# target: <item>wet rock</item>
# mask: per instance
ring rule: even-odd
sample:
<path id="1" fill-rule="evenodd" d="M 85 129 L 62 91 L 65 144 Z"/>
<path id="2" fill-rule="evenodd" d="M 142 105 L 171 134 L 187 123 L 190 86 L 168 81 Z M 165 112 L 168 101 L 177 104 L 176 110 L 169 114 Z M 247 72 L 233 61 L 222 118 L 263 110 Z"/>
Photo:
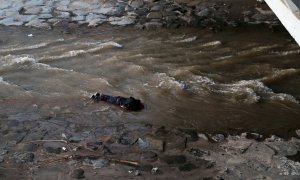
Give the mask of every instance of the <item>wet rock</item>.
<path id="1" fill-rule="evenodd" d="M 142 0 L 131 0 L 129 3 L 130 6 L 134 8 L 139 8 L 143 6 L 144 5 L 144 1 Z"/>
<path id="2" fill-rule="evenodd" d="M 150 149 L 158 150 L 160 151 L 164 151 L 164 141 L 153 136 L 147 136 L 145 139 L 145 141 L 149 146 Z"/>
<path id="3" fill-rule="evenodd" d="M 109 166 L 110 164 L 108 160 L 104 159 L 99 159 L 93 160 L 86 158 L 88 159 L 84 159 L 83 164 L 83 165 L 88 166 L 90 166 L 94 168 L 95 169 L 97 169 Z"/>
<path id="4" fill-rule="evenodd" d="M 182 165 L 177 168 L 181 171 L 190 171 L 197 168 L 194 164 L 190 163 L 188 163 L 183 165 Z"/>
<path id="5" fill-rule="evenodd" d="M 30 144 L 25 144 L 23 148 L 25 152 L 26 151 L 33 152 L 37 151 L 37 150 L 39 146 L 38 144 L 32 143 L 28 143 Z"/>
<path id="6" fill-rule="evenodd" d="M 47 142 L 43 144 L 43 146 L 48 153 L 53 153 L 57 154 L 61 153 L 62 149 L 62 147 L 66 146 L 65 145 L 61 143 L 55 142 Z"/>
<path id="7" fill-rule="evenodd" d="M 0 163 L 4 162 L 4 157 L 2 156 L 0 156 Z"/>
<path id="8" fill-rule="evenodd" d="M 14 17 L 8 17 L 6 18 L 5 18 L 1 20 L 0 19 L 0 23 L 1 25 L 10 26 L 19 26 L 23 25 L 24 22 L 20 21 L 19 21 Z"/>
<path id="9" fill-rule="evenodd" d="M 51 14 L 41 14 L 37 17 L 40 19 L 49 19 L 53 18 L 53 15 Z"/>
<path id="10" fill-rule="evenodd" d="M 162 157 L 161 156 L 160 160 L 170 165 L 175 164 L 184 164 L 186 161 L 186 157 L 183 155 L 167 155 Z"/>
<path id="11" fill-rule="evenodd" d="M 51 14 L 53 11 L 53 7 L 47 6 L 41 6 L 41 14 Z"/>
<path id="12" fill-rule="evenodd" d="M 224 141 L 225 140 L 225 136 L 223 134 L 219 134 L 211 135 L 209 134 L 211 140 L 215 142 L 219 142 L 217 143 Z"/>
<path id="13" fill-rule="evenodd" d="M 151 11 L 160 11 L 164 8 L 159 4 L 152 6 L 150 10 Z"/>
<path id="14" fill-rule="evenodd" d="M 265 172 L 270 170 L 271 169 L 271 165 L 266 163 L 262 163 L 256 160 L 247 160 L 245 163 L 247 166 L 257 171 L 261 172 Z"/>
<path id="15" fill-rule="evenodd" d="M 135 18 L 133 17 L 128 16 L 124 16 L 122 17 L 110 17 L 108 20 L 110 24 L 114 25 L 125 26 L 130 25 L 135 23 Z"/>
<path id="16" fill-rule="evenodd" d="M 32 7 L 25 7 L 25 12 L 23 13 L 27 14 L 31 14 L 35 15 L 40 13 L 42 9 L 40 8 L 42 7 L 36 6 Z"/>
<path id="17" fill-rule="evenodd" d="M 148 152 L 144 152 L 142 155 L 142 159 L 144 159 L 148 161 L 155 161 L 157 158 L 157 154 L 151 151 L 146 151 Z"/>
<path id="18" fill-rule="evenodd" d="M 242 176 L 242 174 L 238 169 L 234 168 L 229 168 L 227 169 L 226 169 L 225 173 L 230 176 L 233 176 L 235 178 L 241 178 Z"/>
<path id="19" fill-rule="evenodd" d="M 134 11 L 134 14 L 135 12 L 138 16 L 142 17 L 140 16 L 144 16 L 148 13 L 148 9 L 144 8 L 141 8 Z"/>
<path id="20" fill-rule="evenodd" d="M 84 138 L 78 135 L 74 135 L 76 136 L 73 136 L 70 138 L 69 139 L 70 142 L 73 143 L 78 143 L 83 140 L 84 140 Z"/>
<path id="21" fill-rule="evenodd" d="M 88 24 L 88 26 L 90 26 L 94 27 L 98 25 L 103 23 L 103 22 L 107 21 L 107 17 L 103 15 L 93 14 L 94 13 L 89 13 L 86 17 L 86 21 Z"/>
<path id="22" fill-rule="evenodd" d="M 75 169 L 71 171 L 69 175 L 70 175 L 71 178 L 80 179 L 85 178 L 84 174 L 84 170 L 80 168 L 79 169 Z"/>
<path id="23" fill-rule="evenodd" d="M 86 145 L 87 148 L 93 150 L 97 150 L 102 148 L 103 144 L 102 142 L 87 142 Z"/>
<path id="24" fill-rule="evenodd" d="M 62 12 L 64 11 L 60 12 L 59 13 L 58 17 L 64 19 L 69 19 L 70 17 L 70 13 L 68 12 Z"/>
<path id="25" fill-rule="evenodd" d="M 85 16 L 83 15 L 78 15 L 73 17 L 72 16 L 71 21 L 75 22 L 74 21 L 76 22 L 77 21 L 85 21 Z"/>
<path id="26" fill-rule="evenodd" d="M 210 152 L 201 150 L 200 149 L 192 148 L 189 150 L 187 151 L 194 156 L 198 157 L 209 156 L 210 154 Z"/>
<path id="27" fill-rule="evenodd" d="M 292 156 L 297 154 L 299 148 L 296 145 L 288 143 L 284 143 L 276 142 L 278 143 L 274 142 L 276 143 L 268 143 L 268 146 L 277 152 L 278 154 L 286 156 Z"/>
<path id="28" fill-rule="evenodd" d="M 11 155 L 9 159 L 15 160 L 13 161 L 18 164 L 21 163 L 26 163 L 33 162 L 34 158 L 34 154 L 32 153 L 22 153 L 18 152 Z"/>
<path id="29" fill-rule="evenodd" d="M 161 19 L 163 17 L 161 13 L 159 12 L 151 12 L 147 14 L 147 18 L 150 19 Z"/>
<path id="30" fill-rule="evenodd" d="M 125 7 L 123 6 L 118 6 L 116 7 L 102 7 L 99 11 L 98 13 L 105 15 L 112 16 L 120 16 L 124 13 L 125 9 Z"/>

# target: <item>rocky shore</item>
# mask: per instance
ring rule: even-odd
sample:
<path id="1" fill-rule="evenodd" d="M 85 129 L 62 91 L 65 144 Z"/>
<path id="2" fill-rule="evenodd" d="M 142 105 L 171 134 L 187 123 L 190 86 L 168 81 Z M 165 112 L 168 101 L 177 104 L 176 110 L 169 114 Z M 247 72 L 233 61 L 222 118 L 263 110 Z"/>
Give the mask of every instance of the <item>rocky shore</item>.
<path id="1" fill-rule="evenodd" d="M 300 138 L 283 139 L 274 135 L 269 137 L 254 133 L 245 133 L 234 135 L 219 133 L 201 133 L 194 129 L 185 129 L 166 127 L 160 127 L 149 124 L 137 123 L 130 123 L 121 125 L 85 127 L 59 119 L 49 117 L 42 121 L 25 121 L 21 122 L 16 120 L 0 121 L 1 138 L 0 147 L 0 179 L 79 179 L 83 178 L 90 179 L 210 179 L 300 179 L 299 151 L 300 145 Z"/>
<path id="2" fill-rule="evenodd" d="M 247 0 L 240 3 L 234 0 L 212 1 L 186 0 L 187 1 L 177 0 L 165 0 L 161 1 L 153 0 L 115 0 L 111 1 L 103 0 L 63 0 L 59 1 L 51 0 L 10 0 L 12 1 L 0 0 L 0 24 L 7 26 L 19 26 L 23 25 L 31 27 L 49 29 L 57 26 L 80 25 L 86 25 L 90 27 L 100 26 L 102 23 L 120 26 L 134 26 L 140 29 L 154 29 L 162 27 L 172 28 L 185 27 L 195 27 L 210 28 L 215 31 L 221 30 L 225 27 L 236 27 L 247 24 L 267 24 L 271 27 L 280 25 L 279 21 L 273 13 L 267 8 L 265 4 L 251 0 Z"/>

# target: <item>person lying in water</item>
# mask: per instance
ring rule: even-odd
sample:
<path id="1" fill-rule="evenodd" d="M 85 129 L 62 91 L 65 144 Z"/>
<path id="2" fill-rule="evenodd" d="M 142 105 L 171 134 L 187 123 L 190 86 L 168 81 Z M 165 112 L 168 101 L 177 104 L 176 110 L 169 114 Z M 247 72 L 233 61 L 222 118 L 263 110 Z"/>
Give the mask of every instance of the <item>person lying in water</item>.
<path id="1" fill-rule="evenodd" d="M 127 98 L 119 96 L 113 96 L 97 93 L 90 98 L 93 100 L 94 100 L 94 102 L 104 101 L 115 105 L 120 106 L 120 107 L 130 111 L 139 111 L 143 109 L 144 107 L 144 106 L 141 102 L 141 101 L 132 97 Z"/>

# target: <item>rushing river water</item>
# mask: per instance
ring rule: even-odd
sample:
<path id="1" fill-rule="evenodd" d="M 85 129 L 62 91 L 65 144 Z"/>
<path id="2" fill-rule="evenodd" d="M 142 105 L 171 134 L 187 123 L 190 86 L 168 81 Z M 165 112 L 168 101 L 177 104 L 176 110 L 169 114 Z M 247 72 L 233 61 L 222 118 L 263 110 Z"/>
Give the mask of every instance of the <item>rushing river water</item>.
<path id="1" fill-rule="evenodd" d="M 93 29 L 78 28 L 71 34 L 63 34 L 59 30 L 45 31 L 28 29 L 0 27 L 0 93 L 1 103 L 0 108 L 1 118 L 9 120 L 32 121 L 46 120 L 50 118 L 62 119 L 89 126 L 125 123 L 139 121 L 157 124 L 188 128 L 196 128 L 202 131 L 252 131 L 266 133 L 286 134 L 294 129 L 300 128 L 300 49 L 287 33 L 273 33 L 265 28 L 251 27 L 216 33 L 204 30 L 190 29 L 163 30 L 157 31 L 142 31 L 129 28 L 121 28 L 101 27 Z M 114 106 L 104 103 L 92 104 L 88 98 L 95 92 L 100 92 L 111 95 L 130 96 L 141 99 L 145 105 L 145 109 L 140 112 L 126 112 Z"/>

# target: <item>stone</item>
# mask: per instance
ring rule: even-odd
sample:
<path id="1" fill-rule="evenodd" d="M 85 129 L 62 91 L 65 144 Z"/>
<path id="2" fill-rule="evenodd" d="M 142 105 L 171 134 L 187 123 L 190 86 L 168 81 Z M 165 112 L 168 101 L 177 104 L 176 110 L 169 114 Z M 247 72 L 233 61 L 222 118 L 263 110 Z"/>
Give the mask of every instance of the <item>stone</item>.
<path id="1" fill-rule="evenodd" d="M 153 161 L 157 159 L 157 154 L 151 151 L 146 151 L 148 152 L 144 152 L 142 155 L 142 159 L 144 159 L 148 161 Z"/>
<path id="2" fill-rule="evenodd" d="M 224 141 L 225 140 L 225 136 L 222 134 L 217 134 L 213 135 L 210 135 L 210 139 L 215 142 L 219 142 L 217 143 Z"/>
<path id="3" fill-rule="evenodd" d="M 37 17 L 40 19 L 49 19 L 53 18 L 53 15 L 51 14 L 41 14 Z"/>
<path id="4" fill-rule="evenodd" d="M 68 12 L 62 12 L 64 11 L 58 13 L 60 14 L 56 17 L 58 17 L 64 19 L 69 19 L 70 17 L 70 13 Z"/>
<path id="5" fill-rule="evenodd" d="M 28 143 L 30 144 L 25 144 L 23 148 L 25 152 L 26 151 L 33 152 L 37 151 L 37 150 L 39 146 L 38 144 L 32 143 Z"/>
<path id="6" fill-rule="evenodd" d="M 41 13 L 44 14 L 51 14 L 53 11 L 53 7 L 47 6 L 41 6 Z"/>
<path id="7" fill-rule="evenodd" d="M 63 146 L 64 148 L 65 144 L 57 142 L 45 142 L 43 145 L 43 146 L 46 150 L 48 153 L 53 153 L 57 154 L 61 153 L 62 149 Z"/>
<path id="8" fill-rule="evenodd" d="M 131 0 L 129 3 L 130 6 L 134 8 L 139 8 L 143 6 L 144 4 L 143 0 Z"/>
<path id="9" fill-rule="evenodd" d="M 10 159 L 14 160 L 14 162 L 19 164 L 20 163 L 26 163 L 33 162 L 34 158 L 34 154 L 32 153 L 24 153 L 18 152 L 11 155 L 13 156 L 10 156 Z"/>
<path id="10" fill-rule="evenodd" d="M 80 179 L 85 178 L 84 174 L 84 170 L 80 168 L 79 169 L 75 169 L 71 171 L 69 175 L 70 175 L 71 178 Z"/>
<path id="11" fill-rule="evenodd" d="M 158 150 L 160 151 L 164 151 L 164 141 L 160 139 L 158 139 L 155 137 L 151 136 L 147 136 L 145 139 L 145 142 L 149 144 L 149 148 L 152 149 Z"/>
<path id="12" fill-rule="evenodd" d="M 201 150 L 200 149 L 192 148 L 187 151 L 194 156 L 198 157 L 209 156 L 210 154 L 210 152 Z"/>
<path id="13" fill-rule="evenodd" d="M 90 26 L 94 27 L 107 21 L 107 17 L 104 15 L 100 15 L 92 13 L 90 13 L 86 16 L 86 20 L 85 20 L 88 24 L 88 26 Z"/>
<path id="14" fill-rule="evenodd" d="M 156 5 L 155 5 L 152 7 L 151 7 L 150 11 L 153 11 L 151 12 L 156 11 L 160 11 L 164 8 L 160 5 L 158 4 Z"/>
<path id="15" fill-rule="evenodd" d="M 159 12 L 151 12 L 147 14 L 147 18 L 150 19 L 161 19 L 163 17 L 161 13 Z"/>
<path id="16" fill-rule="evenodd" d="M 124 17 L 110 17 L 108 20 L 110 24 L 115 25 L 124 26 L 131 25 L 135 23 L 135 18 L 126 16 L 122 16 Z"/>
<path id="17" fill-rule="evenodd" d="M 147 15 L 148 11 L 146 8 L 140 8 L 138 9 L 137 9 L 133 12 L 135 13 L 139 16 L 143 16 Z"/>
<path id="18" fill-rule="evenodd" d="M 183 155 L 167 155 L 162 157 L 161 156 L 160 160 L 170 165 L 175 164 L 184 164 L 186 161 L 186 157 Z"/>
<path id="19" fill-rule="evenodd" d="M 25 7 L 25 9 L 24 13 L 26 14 L 35 15 L 39 14 L 42 10 L 42 8 L 38 6 L 35 6 L 31 7 Z"/>
<path id="20" fill-rule="evenodd" d="M 83 165 L 88 166 L 90 166 L 94 168 L 95 169 L 97 169 L 109 166 L 110 165 L 109 161 L 105 159 L 101 159 L 91 160 L 87 158 L 85 160 L 84 158 Z"/>
<path id="21" fill-rule="evenodd" d="M 27 22 L 31 21 L 38 18 L 38 16 L 36 15 L 21 15 L 19 16 L 18 17 L 18 18 L 20 21 Z"/>
<path id="22" fill-rule="evenodd" d="M 190 171 L 197 168 L 194 164 L 190 163 L 186 163 L 188 164 L 181 165 L 177 168 L 181 171 Z"/>
<path id="23" fill-rule="evenodd" d="M 0 19 L 0 23 L 1 25 L 10 26 L 19 26 L 23 25 L 24 22 L 20 21 L 19 21 L 14 17 L 8 17 L 6 18 L 5 18 L 1 20 Z"/>
<path id="24" fill-rule="evenodd" d="M 102 142 L 96 142 L 98 141 L 94 142 L 87 142 L 86 145 L 87 148 L 93 150 L 97 150 L 102 148 L 103 144 Z"/>
<path id="25" fill-rule="evenodd" d="M 78 15 L 73 17 L 72 16 L 71 21 L 84 21 L 85 20 L 85 16 L 83 15 Z"/>
<path id="26" fill-rule="evenodd" d="M 98 13 L 110 16 L 120 16 L 124 13 L 125 9 L 125 7 L 123 6 L 119 6 L 115 7 L 107 7 L 109 8 L 102 7 L 98 12 Z"/>
<path id="27" fill-rule="evenodd" d="M 2 156 L 0 156 L 0 163 L 4 162 L 4 157 Z"/>
<path id="28" fill-rule="evenodd" d="M 73 136 L 69 138 L 69 141 L 73 143 L 78 143 L 83 140 L 84 140 L 84 138 L 80 136 Z"/>

